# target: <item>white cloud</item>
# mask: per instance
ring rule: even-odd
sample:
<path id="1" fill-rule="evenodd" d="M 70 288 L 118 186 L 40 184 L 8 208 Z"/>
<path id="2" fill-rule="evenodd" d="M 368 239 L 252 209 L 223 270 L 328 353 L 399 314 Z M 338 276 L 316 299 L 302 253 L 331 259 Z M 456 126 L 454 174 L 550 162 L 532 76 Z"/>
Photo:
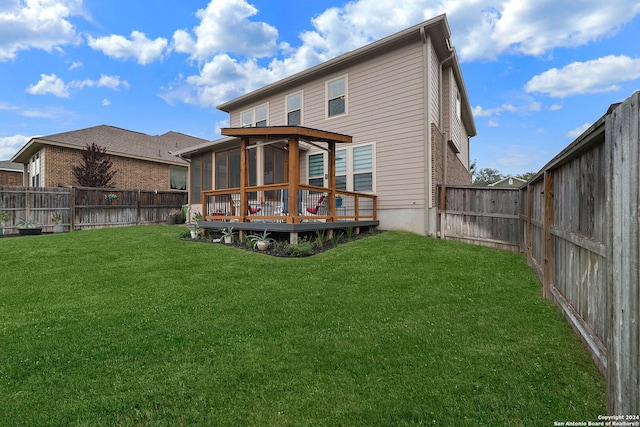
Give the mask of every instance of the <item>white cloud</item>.
<path id="1" fill-rule="evenodd" d="M 195 14 L 200 20 L 200 24 L 194 28 L 195 38 L 188 32 L 184 30 L 179 30 L 174 33 L 173 44 L 175 51 L 189 54 L 192 59 L 204 61 L 224 52 L 252 58 L 267 57 L 273 55 L 278 49 L 277 43 L 278 33 L 276 28 L 266 23 L 253 21 L 247 19 L 257 14 L 258 10 L 252 5 L 243 0 L 212 0 L 205 9 L 201 9 Z"/>
<path id="2" fill-rule="evenodd" d="M 584 123 L 584 124 L 572 130 L 567 133 L 567 137 L 574 139 L 578 137 L 592 125 L 589 123 Z"/>
<path id="3" fill-rule="evenodd" d="M 516 113 L 517 109 L 516 107 L 510 104 L 503 104 L 499 107 L 491 108 L 486 109 L 480 106 L 473 107 L 472 109 L 474 117 L 488 117 L 496 115 L 500 115 L 504 112 Z"/>
<path id="4" fill-rule="evenodd" d="M 74 80 L 67 84 L 60 78 L 53 74 L 49 75 L 41 74 L 41 80 L 37 83 L 28 87 L 26 91 L 30 94 L 35 95 L 43 95 L 50 94 L 62 98 L 68 98 L 70 95 L 70 89 L 82 89 L 86 87 L 105 87 L 113 90 L 117 90 L 121 87 L 128 89 L 130 84 L 127 81 L 121 80 L 119 76 L 110 76 L 102 74 L 98 80 L 84 79 L 86 80 Z"/>
<path id="5" fill-rule="evenodd" d="M 20 134 L 12 136 L 4 137 L 0 137 L 0 160 L 8 160 L 16 154 L 18 150 L 24 146 L 31 138 Z"/>
<path id="6" fill-rule="evenodd" d="M 525 91 L 545 94 L 549 96 L 562 98 L 580 94 L 590 94 L 616 91 L 620 89 L 619 83 L 640 79 L 640 59 L 635 59 L 624 55 L 620 56 L 610 55 L 593 60 L 584 62 L 574 62 L 560 69 L 553 68 L 533 77 L 525 86 Z"/>
<path id="7" fill-rule="evenodd" d="M 496 121 L 492 119 L 491 118 L 487 124 L 488 127 L 498 127 L 499 125 L 500 124 Z"/>
<path id="8" fill-rule="evenodd" d="M 198 11 L 199 24 L 192 30 L 177 30 L 173 36 L 172 47 L 176 52 L 185 53 L 200 63 L 200 73 L 181 81 L 180 85 L 159 95 L 168 102 L 177 101 L 184 97 L 185 102 L 209 106 L 214 105 L 295 73 L 408 27 L 446 12 L 452 29 L 453 41 L 462 60 L 490 60 L 505 52 L 537 56 L 551 52 L 555 47 L 574 47 L 613 35 L 640 13 L 640 2 L 624 0 L 586 0 L 579 2 L 551 2 L 547 0 L 466 0 L 408 0 L 400 3 L 396 0 L 359 0 L 348 2 L 345 6 L 329 8 L 311 20 L 313 29 L 299 34 L 299 46 L 278 41 L 278 29 L 251 17 L 258 16 L 258 10 L 246 0 L 211 0 L 206 8 Z M 477 114 L 488 116 L 511 110 L 477 110 Z M 539 103 L 519 108 L 523 111 L 539 111 L 542 107 Z"/>
<path id="9" fill-rule="evenodd" d="M 107 99 L 106 98 L 104 99 L 103 100 L 101 104 L 106 107 L 106 106 L 110 106 L 111 104 L 111 102 Z"/>
<path id="10" fill-rule="evenodd" d="M 547 108 L 551 111 L 555 111 L 559 110 L 563 108 L 563 105 L 559 104 L 553 104 Z"/>
<path id="11" fill-rule="evenodd" d="M 69 70 L 73 70 L 77 68 L 79 68 L 83 66 L 83 63 L 78 61 L 74 61 L 69 68 Z"/>
<path id="12" fill-rule="evenodd" d="M 63 80 L 53 74 L 49 75 L 41 74 L 41 80 L 37 83 L 28 87 L 26 91 L 30 94 L 35 95 L 41 95 L 50 94 L 62 98 L 68 98 L 70 94 Z"/>
<path id="13" fill-rule="evenodd" d="M 147 65 L 155 61 L 162 60 L 168 45 L 167 39 L 159 37 L 154 40 L 149 39 L 144 33 L 137 31 L 132 31 L 130 40 L 120 35 L 111 35 L 106 37 L 94 38 L 90 36 L 87 37 L 88 44 L 92 49 L 101 51 L 107 56 L 118 59 L 126 59 L 133 58 L 141 65 Z"/>
<path id="14" fill-rule="evenodd" d="M 459 52 L 463 60 L 471 60 L 494 59 L 500 54 L 508 51 L 527 55 L 540 56 L 558 47 L 574 47 L 584 45 L 590 42 L 614 35 L 623 25 L 629 22 L 640 13 L 640 5 L 637 1 L 619 0 L 612 0 L 605 2 L 598 0 L 586 0 L 578 2 L 552 2 L 545 0 L 505 0 L 497 2 L 482 0 L 462 3 L 450 0 L 443 1 L 451 22 L 454 41 L 458 44 Z M 449 8 L 456 3 L 458 7 Z"/>
<path id="15" fill-rule="evenodd" d="M 75 28 L 68 18 L 82 13 L 82 0 L 29 0 L 25 1 L 11 0 L 4 0 L 0 6 L 0 62 L 14 59 L 19 51 L 33 48 L 42 49 L 49 52 L 64 45 L 80 43 Z"/>
<path id="16" fill-rule="evenodd" d="M 496 168 L 506 175 L 515 175 L 531 171 L 537 171 L 548 159 L 550 154 L 539 146 L 534 144 L 509 144 L 493 146 L 488 148 L 492 153 L 496 163 L 490 166 Z"/>

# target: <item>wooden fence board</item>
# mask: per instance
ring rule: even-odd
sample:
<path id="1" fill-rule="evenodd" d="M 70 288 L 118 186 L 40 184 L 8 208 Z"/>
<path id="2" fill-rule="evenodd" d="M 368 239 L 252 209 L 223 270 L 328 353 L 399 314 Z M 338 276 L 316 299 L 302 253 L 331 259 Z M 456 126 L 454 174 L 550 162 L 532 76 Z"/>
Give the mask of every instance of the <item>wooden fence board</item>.
<path id="1" fill-rule="evenodd" d="M 171 210 L 180 208 L 187 203 L 187 193 L 183 192 L 85 188 L 71 187 L 50 188 L 16 187 L 0 187 L 0 211 L 5 211 L 9 216 L 9 223 L 2 228 L 14 233 L 19 219 L 29 217 L 43 225 L 45 231 L 50 231 L 53 226 L 51 219 L 53 214 L 61 214 L 61 225 L 68 229 L 84 229 L 163 222 Z"/>
<path id="2" fill-rule="evenodd" d="M 481 187 L 459 186 L 447 186 L 444 190 L 447 196 L 440 199 L 445 201 L 446 205 L 441 211 L 441 237 L 446 239 L 462 241 L 471 241 L 480 245 L 515 251 L 519 251 L 520 241 L 520 235 L 519 222 L 520 214 L 518 206 L 519 194 L 517 189 L 492 188 L 488 190 Z"/>
<path id="3" fill-rule="evenodd" d="M 621 104 L 612 108 L 586 132 L 546 165 L 518 194 L 519 210 L 512 211 L 513 200 L 493 189 L 481 188 L 447 187 L 440 200 L 447 201 L 441 208 L 441 237 L 476 244 L 522 250 L 543 285 L 543 295 L 552 299 L 580 337 L 607 381 L 607 408 L 610 415 L 640 414 L 640 106 L 640 91 Z M 513 236 L 519 239 L 511 245 Z"/>

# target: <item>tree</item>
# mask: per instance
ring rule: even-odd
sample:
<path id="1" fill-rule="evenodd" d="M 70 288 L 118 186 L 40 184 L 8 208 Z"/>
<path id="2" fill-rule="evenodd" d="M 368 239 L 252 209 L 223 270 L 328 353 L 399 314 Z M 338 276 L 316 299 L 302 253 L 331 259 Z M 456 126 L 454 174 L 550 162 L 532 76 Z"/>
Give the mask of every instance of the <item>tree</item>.
<path id="1" fill-rule="evenodd" d="M 520 178 L 526 181 L 528 181 L 538 173 L 531 171 L 529 172 L 528 172 L 516 175 L 516 177 Z"/>
<path id="2" fill-rule="evenodd" d="M 474 178 L 473 185 L 482 186 L 488 186 L 488 185 L 498 181 L 504 177 L 497 169 L 489 168 L 484 168 L 479 170 L 474 174 Z"/>
<path id="3" fill-rule="evenodd" d="M 114 186 L 113 179 L 116 172 L 111 170 L 113 165 L 109 157 L 106 153 L 106 149 L 94 143 L 90 145 L 88 143 L 82 153 L 82 163 L 78 166 L 72 167 L 72 172 L 78 185 L 88 187 L 96 187 L 109 188 Z"/>

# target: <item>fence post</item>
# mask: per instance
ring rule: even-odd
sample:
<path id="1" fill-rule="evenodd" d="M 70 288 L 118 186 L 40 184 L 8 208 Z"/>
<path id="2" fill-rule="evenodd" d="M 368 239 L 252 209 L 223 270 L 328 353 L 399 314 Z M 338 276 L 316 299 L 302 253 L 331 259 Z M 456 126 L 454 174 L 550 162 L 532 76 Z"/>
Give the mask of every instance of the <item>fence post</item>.
<path id="1" fill-rule="evenodd" d="M 554 279 L 555 262 L 554 243 L 554 238 L 551 232 L 551 228 L 554 222 L 554 176 L 552 171 L 548 170 L 544 172 L 544 212 L 543 227 L 544 243 L 543 256 L 544 260 L 543 273 L 543 298 L 551 300 L 552 296 L 550 289 Z"/>
<path id="2" fill-rule="evenodd" d="M 136 216 L 136 225 L 140 225 L 141 223 L 141 189 L 139 188 L 138 187 L 137 192 L 136 211 L 137 209 Z"/>
<path id="3" fill-rule="evenodd" d="M 607 410 L 610 415 L 640 414 L 640 321 L 638 313 L 640 312 L 640 225 L 638 220 L 640 213 L 640 114 L 639 110 L 640 92 L 636 92 L 633 96 L 617 107 L 606 119 L 605 141 L 611 149 L 611 196 L 610 203 L 611 221 L 609 249 L 609 267 L 608 278 L 610 282 L 609 303 L 609 338 L 607 344 Z"/>
<path id="4" fill-rule="evenodd" d="M 445 240 L 446 234 L 446 213 L 447 193 L 447 189 L 446 184 L 443 183 L 440 187 L 440 238 Z"/>
<path id="5" fill-rule="evenodd" d="M 73 231 L 75 230 L 75 226 L 76 198 L 76 193 L 77 189 L 75 187 L 71 187 L 70 190 L 70 208 L 69 212 L 70 230 L 68 231 Z"/>

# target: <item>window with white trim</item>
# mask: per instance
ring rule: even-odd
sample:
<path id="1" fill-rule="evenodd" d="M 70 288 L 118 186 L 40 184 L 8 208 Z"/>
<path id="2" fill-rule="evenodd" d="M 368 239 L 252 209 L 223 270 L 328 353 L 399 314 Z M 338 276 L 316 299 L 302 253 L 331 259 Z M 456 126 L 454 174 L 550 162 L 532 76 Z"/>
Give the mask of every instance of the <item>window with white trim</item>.
<path id="1" fill-rule="evenodd" d="M 30 169 L 31 187 L 40 187 L 40 153 L 36 153 L 31 159 L 30 164 Z"/>
<path id="2" fill-rule="evenodd" d="M 367 144 L 336 150 L 336 162 L 335 166 L 336 176 L 336 189 L 341 190 L 363 192 L 375 192 L 374 177 L 375 152 L 374 143 Z M 309 184 L 314 185 L 320 185 L 322 174 L 326 173 L 324 167 L 326 154 L 322 153 L 309 155 Z M 312 182 L 315 178 L 318 181 Z"/>
<path id="3" fill-rule="evenodd" d="M 300 125 L 302 124 L 302 92 L 297 93 L 293 94 L 286 97 L 286 116 L 287 125 L 291 126 Z"/>
<path id="4" fill-rule="evenodd" d="M 459 120 L 461 119 L 461 101 L 460 94 L 458 91 L 456 94 L 456 115 Z"/>
<path id="5" fill-rule="evenodd" d="M 255 127 L 266 127 L 267 125 L 267 104 L 256 107 L 255 112 Z"/>
<path id="6" fill-rule="evenodd" d="M 373 155 L 372 144 L 359 147 L 354 147 L 352 156 L 353 162 L 353 191 L 371 191 L 373 188 Z"/>
<path id="7" fill-rule="evenodd" d="M 324 177 L 325 173 L 324 164 L 324 153 L 319 153 L 315 154 L 308 155 L 308 181 L 309 185 L 324 186 Z"/>
<path id="8" fill-rule="evenodd" d="M 267 127 L 268 106 L 267 104 L 263 104 L 252 109 L 241 112 L 242 127 Z"/>
<path id="9" fill-rule="evenodd" d="M 332 117 L 344 114 L 347 112 L 347 80 L 346 76 L 341 77 L 327 82 L 326 87 L 327 109 L 327 117 Z"/>

